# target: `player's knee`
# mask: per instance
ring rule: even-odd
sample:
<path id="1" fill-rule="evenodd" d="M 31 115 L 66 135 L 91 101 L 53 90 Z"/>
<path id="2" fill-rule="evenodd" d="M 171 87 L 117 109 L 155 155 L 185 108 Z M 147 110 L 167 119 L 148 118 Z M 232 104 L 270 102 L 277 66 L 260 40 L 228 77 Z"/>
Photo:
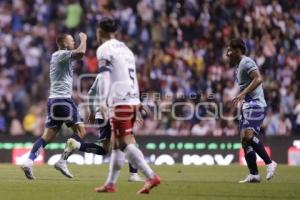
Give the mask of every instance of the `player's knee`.
<path id="1" fill-rule="evenodd" d="M 128 144 L 123 140 L 120 140 L 118 144 L 119 144 L 118 147 L 121 151 L 125 151 L 124 150 Z"/>
<path id="2" fill-rule="evenodd" d="M 41 138 L 47 143 L 51 142 L 52 141 L 52 137 L 51 137 L 47 134 L 44 133 Z"/>
<path id="3" fill-rule="evenodd" d="M 74 132 L 78 133 L 77 134 L 80 138 L 84 138 L 86 134 L 85 128 L 84 127 L 82 123 L 78 124 L 76 124 L 74 128 Z"/>
<path id="4" fill-rule="evenodd" d="M 251 129 L 247 129 L 243 130 L 242 136 L 243 134 L 242 140 L 244 140 L 249 141 L 254 135 L 254 131 Z"/>
<path id="5" fill-rule="evenodd" d="M 49 129 L 51 128 L 47 129 L 49 128 L 45 129 L 45 130 L 42 136 L 42 139 L 47 143 L 51 142 L 55 137 L 56 135 L 56 131 L 58 130 L 54 129 Z"/>
<path id="6" fill-rule="evenodd" d="M 107 140 L 103 142 L 102 145 L 103 148 L 107 155 L 110 150 L 110 146 L 112 146 L 113 149 L 116 149 L 116 147 L 113 144 L 111 145 L 109 140 Z M 114 146 L 115 148 L 113 148 Z"/>
<path id="7" fill-rule="evenodd" d="M 135 144 L 135 140 L 133 136 L 134 135 L 126 135 L 126 136 L 119 138 L 119 147 L 123 152 L 124 150 L 127 146 L 127 145 L 131 144 Z"/>
<path id="8" fill-rule="evenodd" d="M 254 134 L 253 130 L 249 129 L 244 129 L 241 134 L 241 142 L 243 147 L 247 145 L 248 141 L 252 140 L 251 139 L 254 135 Z"/>

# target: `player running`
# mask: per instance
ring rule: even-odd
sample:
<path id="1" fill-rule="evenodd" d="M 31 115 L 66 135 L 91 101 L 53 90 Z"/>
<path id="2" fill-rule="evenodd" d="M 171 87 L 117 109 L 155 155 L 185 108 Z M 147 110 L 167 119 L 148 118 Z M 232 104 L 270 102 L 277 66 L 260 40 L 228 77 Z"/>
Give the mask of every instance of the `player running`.
<path id="1" fill-rule="evenodd" d="M 245 56 L 246 50 L 246 46 L 242 39 L 232 39 L 227 50 L 227 55 L 229 59 L 230 65 L 237 67 L 236 74 L 236 78 L 241 92 L 234 98 L 232 102 L 234 106 L 238 106 L 239 103 L 242 102 L 242 110 L 240 122 L 240 130 L 242 146 L 244 150 L 246 160 L 250 173 L 244 180 L 240 181 L 240 183 L 245 183 L 260 182 L 261 180 L 258 170 L 256 160 L 256 152 L 264 161 L 267 168 L 267 172 L 266 179 L 269 180 L 274 176 L 277 165 L 277 163 L 271 160 L 265 149 L 263 144 L 258 137 L 261 125 L 265 117 L 267 104 L 264 97 L 264 93 L 262 85 L 263 80 L 257 65 L 251 58 Z"/>
<path id="2" fill-rule="evenodd" d="M 79 33 L 80 44 L 76 50 L 75 48 L 75 42 L 73 36 L 66 34 L 62 34 L 58 36 L 56 40 L 59 50 L 52 54 L 50 64 L 50 96 L 48 97 L 47 108 L 47 116 L 44 133 L 43 133 L 42 137 L 37 140 L 32 148 L 28 158 L 21 167 L 28 179 L 35 179 L 32 168 L 34 160 L 37 158 L 41 151 L 48 143 L 52 141 L 60 129 L 63 123 L 72 128 L 74 132 L 72 137 L 80 139 L 84 137 L 86 133 L 83 123 L 78 111 L 77 107 L 71 97 L 72 93 L 73 74 L 72 61 L 81 59 L 86 51 L 86 43 L 87 37 L 85 33 Z M 70 174 L 66 164 L 66 160 L 71 153 L 64 151 L 60 160 L 55 164 L 55 168 L 62 172 L 66 177 L 72 178 L 72 175 Z"/>
<path id="3" fill-rule="evenodd" d="M 106 94 L 109 92 L 104 90 L 110 87 L 105 85 L 108 84 L 103 75 L 101 68 L 95 80 L 88 93 L 89 107 L 90 113 L 88 122 L 91 124 L 96 124 L 99 131 L 99 139 L 106 154 L 102 154 L 102 151 L 98 152 L 99 151 L 91 152 L 102 155 L 108 154 L 110 146 L 111 131 L 111 127 L 108 118 L 108 110 L 105 97 L 104 99 L 102 94 Z M 83 142 L 81 143 L 71 137 L 67 142 L 68 151 L 81 150 L 86 143 Z M 138 170 L 129 163 L 129 171 L 130 173 L 128 181 L 133 182 L 144 181 L 138 174 Z"/>
<path id="4" fill-rule="evenodd" d="M 104 86 L 108 89 L 105 89 L 106 93 L 103 94 L 111 112 L 109 113 L 112 132 L 112 151 L 109 170 L 109 174 L 104 185 L 99 187 L 95 188 L 95 192 L 114 192 L 116 191 L 115 187 L 121 168 L 124 164 L 126 155 L 128 160 L 133 166 L 141 171 L 147 178 L 143 187 L 138 193 L 148 193 L 154 187 L 160 184 L 160 177 L 154 173 L 144 159 L 143 153 L 136 147 L 132 128 L 134 124 L 138 110 L 140 105 L 138 84 L 136 76 L 136 71 L 134 54 L 132 52 L 124 43 L 114 39 L 114 34 L 117 29 L 117 25 L 114 19 L 104 17 L 100 22 L 96 32 L 97 40 L 102 44 L 97 50 L 97 57 L 104 80 L 107 84 Z"/>

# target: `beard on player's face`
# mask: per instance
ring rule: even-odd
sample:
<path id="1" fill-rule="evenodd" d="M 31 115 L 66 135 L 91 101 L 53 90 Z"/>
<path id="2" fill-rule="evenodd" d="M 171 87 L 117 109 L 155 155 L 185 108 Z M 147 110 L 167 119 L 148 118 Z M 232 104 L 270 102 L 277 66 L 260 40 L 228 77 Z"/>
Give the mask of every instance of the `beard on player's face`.
<path id="1" fill-rule="evenodd" d="M 229 62 L 230 66 L 234 67 L 235 66 L 238 64 L 239 64 L 240 58 L 239 52 L 235 49 L 229 47 L 227 51 L 227 57 L 229 58 Z"/>
<path id="2" fill-rule="evenodd" d="M 238 56 L 236 55 L 232 55 L 229 59 L 230 64 L 231 66 L 235 66 L 239 63 Z"/>

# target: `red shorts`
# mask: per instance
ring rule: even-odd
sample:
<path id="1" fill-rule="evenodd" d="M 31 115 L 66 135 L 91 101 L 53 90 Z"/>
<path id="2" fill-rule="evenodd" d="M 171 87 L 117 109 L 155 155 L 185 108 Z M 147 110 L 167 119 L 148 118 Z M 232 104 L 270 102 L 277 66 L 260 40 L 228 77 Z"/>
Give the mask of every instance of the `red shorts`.
<path id="1" fill-rule="evenodd" d="M 122 137 L 131 134 L 133 134 L 133 128 L 136 117 L 136 112 L 138 112 L 138 105 L 120 105 L 115 107 L 114 108 L 113 112 L 113 116 L 110 120 L 111 125 L 112 133 L 115 134 L 115 137 Z"/>

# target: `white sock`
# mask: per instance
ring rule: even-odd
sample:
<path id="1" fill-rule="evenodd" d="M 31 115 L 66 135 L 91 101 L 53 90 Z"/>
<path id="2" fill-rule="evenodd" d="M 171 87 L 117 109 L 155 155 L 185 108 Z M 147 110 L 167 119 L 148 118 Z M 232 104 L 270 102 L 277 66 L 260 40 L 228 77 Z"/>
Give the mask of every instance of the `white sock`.
<path id="1" fill-rule="evenodd" d="M 130 144 L 125 148 L 124 152 L 127 157 L 128 160 L 133 166 L 134 167 L 140 170 L 148 179 L 153 177 L 155 174 L 153 171 L 146 162 L 144 158 L 143 154 L 134 144 Z"/>
<path id="2" fill-rule="evenodd" d="M 120 150 L 112 150 L 109 167 L 109 173 L 107 179 L 105 183 L 106 185 L 109 184 L 116 184 L 118 178 L 120 173 L 120 171 L 125 162 L 125 154 Z"/>
<path id="3" fill-rule="evenodd" d="M 28 160 L 27 158 L 23 164 L 24 165 L 28 167 L 29 167 L 33 166 L 34 162 L 34 161 L 28 158 Z"/>
<path id="4" fill-rule="evenodd" d="M 75 143 L 75 146 L 76 150 L 79 150 L 81 146 L 81 143 L 74 139 Z"/>
<path id="5" fill-rule="evenodd" d="M 67 162 L 67 160 L 65 160 L 62 158 L 60 158 L 58 162 L 61 163 L 66 164 Z"/>

